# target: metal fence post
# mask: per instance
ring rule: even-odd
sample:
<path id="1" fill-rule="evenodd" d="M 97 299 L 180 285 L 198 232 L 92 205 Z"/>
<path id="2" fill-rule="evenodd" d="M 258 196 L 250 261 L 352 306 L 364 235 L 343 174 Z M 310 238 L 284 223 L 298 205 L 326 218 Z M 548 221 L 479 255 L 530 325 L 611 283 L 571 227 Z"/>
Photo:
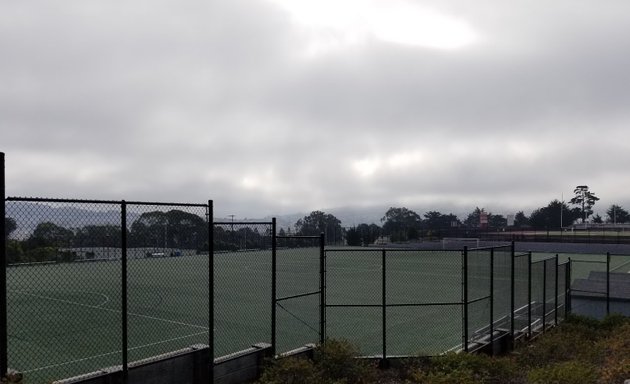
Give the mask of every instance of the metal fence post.
<path id="1" fill-rule="evenodd" d="M 606 264 L 606 314 L 609 315 L 610 313 L 610 265 L 611 257 L 610 252 L 607 252 L 606 257 L 607 257 Z"/>
<path id="2" fill-rule="evenodd" d="M 559 257 L 557 253 L 555 256 L 555 284 L 554 305 L 554 324 L 558 326 L 558 293 L 559 273 L 558 269 L 559 261 Z"/>
<path id="3" fill-rule="evenodd" d="M 542 307 L 542 332 L 544 333 L 546 330 L 546 299 L 547 277 L 547 260 L 543 260 L 543 285 L 542 290 L 543 294 Z"/>
<path id="4" fill-rule="evenodd" d="M 531 339 L 532 335 L 532 253 L 530 250 L 528 253 L 528 335 Z"/>
<path id="5" fill-rule="evenodd" d="M 386 293 L 386 252 L 384 248 L 382 251 L 382 333 L 382 364 L 385 368 L 387 365 L 387 341 L 386 332 L 387 318 L 386 314 L 387 310 Z"/>
<path id="6" fill-rule="evenodd" d="M 464 246 L 462 257 L 463 257 L 462 264 L 462 291 L 463 319 L 462 324 L 463 322 L 462 342 L 464 351 L 468 353 L 468 247 Z"/>
<path id="7" fill-rule="evenodd" d="M 209 302 L 209 338 L 208 342 L 209 348 L 209 374 L 210 382 L 214 382 L 214 343 L 215 335 L 214 324 L 215 326 L 214 317 L 214 290 L 215 292 L 214 283 L 214 229 L 213 206 L 213 200 L 208 200 L 207 216 L 208 230 L 208 253 L 209 261 L 208 259 L 209 266 L 208 270 L 209 286 L 208 298 Z"/>
<path id="8" fill-rule="evenodd" d="M 276 305 L 277 293 L 277 256 L 276 221 L 275 216 L 272 220 L 272 281 L 271 294 L 272 298 L 271 319 L 272 322 L 271 327 L 271 331 L 272 357 L 275 357 L 276 353 L 276 339 L 277 335 L 276 330 L 276 318 L 277 314 L 276 311 L 277 303 Z"/>
<path id="9" fill-rule="evenodd" d="M 326 320 L 326 290 L 325 251 L 325 234 L 322 232 L 320 235 L 320 344 L 323 344 L 325 342 Z"/>
<path id="10" fill-rule="evenodd" d="M 510 285 L 511 283 L 510 292 L 511 296 L 510 297 L 510 334 L 512 339 L 512 343 L 514 342 L 515 330 L 515 269 L 515 243 L 513 240 L 511 243 L 511 256 Z"/>
<path id="11" fill-rule="evenodd" d="M 127 205 L 124 199 L 121 203 L 121 259 L 122 295 L 122 361 L 122 367 L 123 383 L 127 383 L 128 379 L 128 287 L 127 264 Z"/>
<path id="12" fill-rule="evenodd" d="M 566 281 L 567 287 L 566 298 L 565 298 L 567 309 L 566 307 L 567 316 L 571 311 L 571 293 L 572 271 L 572 260 L 569 256 L 568 260 L 567 269 L 567 283 Z"/>
<path id="13" fill-rule="evenodd" d="M 0 192 L 2 196 L 2 203 L 0 207 L 0 215 L 2 219 L 0 223 L 1 236 L 0 245 L 0 258 L 1 262 L 0 275 L 0 379 L 6 375 L 8 368 L 8 334 L 7 303 L 7 282 L 6 278 L 7 258 L 7 240 L 5 224 L 6 216 L 5 203 L 6 205 L 5 166 L 5 154 L 0 151 Z"/>
<path id="14" fill-rule="evenodd" d="M 490 308 L 489 306 L 490 318 L 489 328 L 490 336 L 490 345 L 491 343 L 490 353 L 491 357 L 493 355 L 494 345 L 494 285 L 494 247 L 490 251 L 490 288 L 489 286 L 490 293 Z"/>

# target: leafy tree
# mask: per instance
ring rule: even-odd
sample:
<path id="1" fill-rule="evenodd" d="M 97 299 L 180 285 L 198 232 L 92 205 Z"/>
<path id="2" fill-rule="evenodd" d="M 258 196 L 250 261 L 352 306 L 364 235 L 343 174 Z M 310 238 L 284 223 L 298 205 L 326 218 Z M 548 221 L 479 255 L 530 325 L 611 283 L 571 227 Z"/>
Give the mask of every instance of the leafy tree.
<path id="1" fill-rule="evenodd" d="M 7 237 L 8 238 L 11 234 L 13 232 L 17 229 L 17 225 L 15 220 L 13 218 L 9 217 L 5 217 L 5 237 Z"/>
<path id="2" fill-rule="evenodd" d="M 480 217 L 482 212 L 485 212 L 484 208 L 482 208 L 476 207 L 467 217 L 464 221 L 464 225 L 471 228 L 478 228 L 480 224 Z M 488 214 L 488 220 L 490 220 L 490 218 L 491 214 Z"/>
<path id="3" fill-rule="evenodd" d="M 44 222 L 38 224 L 32 234 L 27 240 L 26 242 L 29 249 L 48 247 L 56 248 L 59 247 L 68 247 L 72 246 L 74 235 L 73 231 L 70 230 L 50 222 Z"/>
<path id="4" fill-rule="evenodd" d="M 7 248 L 6 252 L 7 258 L 7 263 L 11 264 L 12 263 L 18 263 L 23 261 L 24 250 L 22 246 L 23 242 L 9 239 L 7 243 Z"/>
<path id="5" fill-rule="evenodd" d="M 117 225 L 88 225 L 78 230 L 75 236 L 74 242 L 76 246 L 81 247 L 121 247 L 122 235 L 121 227 Z"/>
<path id="6" fill-rule="evenodd" d="M 423 223 L 426 228 L 430 230 L 436 230 L 450 228 L 453 222 L 459 223 L 457 216 L 451 213 L 449 214 L 443 214 L 437 211 L 429 211 L 423 215 L 424 217 Z"/>
<path id="7" fill-rule="evenodd" d="M 629 212 L 620 206 L 612 204 L 606 212 L 607 217 L 605 222 L 612 223 L 626 223 L 630 222 L 630 216 Z"/>
<path id="8" fill-rule="evenodd" d="M 297 235 L 308 236 L 316 236 L 323 232 L 325 235 L 327 243 L 335 243 L 341 240 L 343 235 L 343 230 L 341 226 L 341 221 L 331 214 L 327 214 L 321 211 L 312 211 L 311 213 L 303 218 L 298 220 L 295 225 L 296 233 Z"/>
<path id="9" fill-rule="evenodd" d="M 507 227 L 507 220 L 504 216 L 500 215 L 495 215 L 489 214 L 488 223 L 488 227 L 494 229 L 501 229 Z"/>
<path id="10" fill-rule="evenodd" d="M 373 244 L 377 239 L 380 235 L 382 229 L 377 225 L 373 223 L 368 225 L 369 224 L 362 223 L 357 226 L 356 229 L 360 235 L 361 241 L 363 245 Z"/>
<path id="11" fill-rule="evenodd" d="M 567 204 L 558 200 L 553 200 L 545 207 L 539 208 L 533 211 L 529 219 L 529 224 L 534 228 L 542 229 L 555 228 L 559 227 L 561 223 L 561 214 L 562 216 L 562 223 L 565 225 L 572 223 L 580 217 L 580 212 L 579 208 L 574 208 L 570 209 Z"/>
<path id="12" fill-rule="evenodd" d="M 415 212 L 404 207 L 400 208 L 390 207 L 383 218 L 381 218 L 381 222 L 384 222 L 383 227 L 383 232 L 387 235 L 389 235 L 392 241 L 402 241 L 410 239 L 418 239 L 418 230 L 422 221 L 419 215 Z"/>
<path id="13" fill-rule="evenodd" d="M 595 214 L 593 217 L 593 223 L 595 223 L 599 224 L 603 223 L 603 219 L 602 218 L 599 214 Z"/>
<path id="14" fill-rule="evenodd" d="M 515 214 L 514 223 L 514 227 L 518 228 L 522 228 L 528 226 L 529 224 L 529 218 L 525 215 L 523 211 L 520 211 Z"/>
<path id="15" fill-rule="evenodd" d="M 362 245 L 362 242 L 361 235 L 357 229 L 357 228 L 354 227 L 349 229 L 346 232 L 346 237 L 347 245 L 352 246 L 358 246 Z"/>
<path id="16" fill-rule="evenodd" d="M 201 217 L 191 213 L 179 210 L 171 210 L 167 212 L 155 211 L 143 213 L 131 226 L 130 243 L 136 247 L 157 247 L 191 249 L 195 249 L 200 250 L 207 246 L 208 238 L 206 221 Z"/>
<path id="17" fill-rule="evenodd" d="M 586 220 L 593 212 L 592 208 L 599 199 L 593 192 L 589 191 L 589 187 L 585 185 L 579 185 L 574 190 L 575 196 L 569 202 L 574 205 L 581 206 L 582 220 L 583 224 Z"/>

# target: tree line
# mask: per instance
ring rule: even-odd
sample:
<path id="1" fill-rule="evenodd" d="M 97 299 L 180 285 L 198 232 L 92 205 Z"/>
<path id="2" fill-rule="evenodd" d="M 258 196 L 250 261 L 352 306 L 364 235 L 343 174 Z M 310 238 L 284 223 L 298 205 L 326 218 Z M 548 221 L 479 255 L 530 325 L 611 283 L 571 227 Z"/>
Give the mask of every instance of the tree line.
<path id="1" fill-rule="evenodd" d="M 344 229 L 340 220 L 331 214 L 316 210 L 298 220 L 293 227 L 279 229 L 278 236 L 317 236 L 323 232 L 328 244 L 366 245 L 375 243 L 381 236 L 387 236 L 392 242 L 413 240 L 439 238 L 446 236 L 456 230 L 502 230 L 508 227 L 508 220 L 504 215 L 488 212 L 483 208 L 477 207 L 462 220 L 455 214 L 429 211 L 422 215 L 405 207 L 390 207 L 380 220 L 380 225 L 373 223 L 363 223 Z M 8 239 L 7 256 L 9 263 L 48 261 L 70 261 L 76 258 L 73 248 L 107 247 L 117 248 L 121 246 L 122 230 L 120 225 L 109 224 L 99 225 L 86 225 L 79 228 L 66 228 L 49 221 L 39 223 L 27 239 L 10 239 L 11 234 L 18 229 L 16 222 L 12 217 L 5 217 L 5 235 Z M 206 219 L 180 210 L 171 210 L 167 212 L 157 211 L 142 213 L 126 231 L 128 247 L 138 247 L 172 249 L 194 249 L 200 252 L 207 251 L 209 239 Z M 528 217 L 522 210 L 514 215 L 511 227 L 518 229 L 547 229 L 565 227 L 577 222 L 585 222 L 591 215 L 593 223 L 630 223 L 630 213 L 619 205 L 613 204 L 606 211 L 606 216 L 593 215 L 593 205 L 600 199 L 585 186 L 579 186 L 574 189 L 575 195 L 568 203 L 557 200 L 550 201 L 546 206 L 534 209 Z M 270 229 L 239 223 L 235 225 L 214 226 L 214 249 L 220 251 L 233 251 L 241 249 L 265 249 L 270 247 Z"/>

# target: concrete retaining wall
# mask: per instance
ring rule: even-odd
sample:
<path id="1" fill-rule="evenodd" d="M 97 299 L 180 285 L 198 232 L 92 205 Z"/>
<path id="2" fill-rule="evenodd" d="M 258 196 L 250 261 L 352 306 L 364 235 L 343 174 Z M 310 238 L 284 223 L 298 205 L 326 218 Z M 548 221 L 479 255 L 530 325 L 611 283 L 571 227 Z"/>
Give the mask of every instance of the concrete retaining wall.
<path id="1" fill-rule="evenodd" d="M 200 344 L 166 354 L 135 362 L 129 364 L 128 377 L 128 384 L 206 384 L 210 382 L 209 345 Z M 266 343 L 258 343 L 247 349 L 236 353 L 218 358 L 214 360 L 214 384 L 238 384 L 250 382 L 259 378 L 263 368 L 265 360 L 271 358 L 271 345 Z M 122 366 L 115 366 L 87 374 L 53 382 L 53 384 L 123 384 Z M 277 358 L 293 356 L 312 358 L 315 345 L 308 345 L 283 354 Z"/>

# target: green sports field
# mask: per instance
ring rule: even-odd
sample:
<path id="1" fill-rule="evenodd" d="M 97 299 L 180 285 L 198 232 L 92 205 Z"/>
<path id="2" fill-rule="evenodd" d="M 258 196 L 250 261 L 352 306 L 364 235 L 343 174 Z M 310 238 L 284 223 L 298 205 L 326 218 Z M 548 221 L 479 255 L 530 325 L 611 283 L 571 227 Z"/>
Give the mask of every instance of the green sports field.
<path id="1" fill-rule="evenodd" d="M 387 340 L 386 345 L 388 355 L 425 353 L 436 354 L 460 344 L 462 330 L 462 310 L 461 253 L 457 251 L 431 251 L 387 250 L 386 279 L 384 287 L 381 250 L 339 250 L 326 251 L 326 336 L 348 339 L 357 344 L 365 355 L 382 354 L 383 295 L 385 291 Z M 25 373 L 29 383 L 45 382 L 122 364 L 122 266 L 120 261 L 98 261 L 8 267 L 9 366 Z M 209 344 L 209 267 L 207 255 L 137 259 L 128 260 L 128 346 L 129 362 L 198 344 Z M 215 356 L 222 356 L 249 347 L 255 342 L 271 342 L 272 286 L 271 251 L 215 254 L 214 339 Z M 277 267 L 277 351 L 281 352 L 320 340 L 319 252 L 318 248 L 278 249 Z M 470 256 L 469 280 L 471 299 L 488 293 L 487 255 Z M 495 265 L 495 319 L 505 314 L 507 277 L 504 263 Z M 471 331 L 488 323 L 489 301 L 482 300 L 471 306 Z"/>

